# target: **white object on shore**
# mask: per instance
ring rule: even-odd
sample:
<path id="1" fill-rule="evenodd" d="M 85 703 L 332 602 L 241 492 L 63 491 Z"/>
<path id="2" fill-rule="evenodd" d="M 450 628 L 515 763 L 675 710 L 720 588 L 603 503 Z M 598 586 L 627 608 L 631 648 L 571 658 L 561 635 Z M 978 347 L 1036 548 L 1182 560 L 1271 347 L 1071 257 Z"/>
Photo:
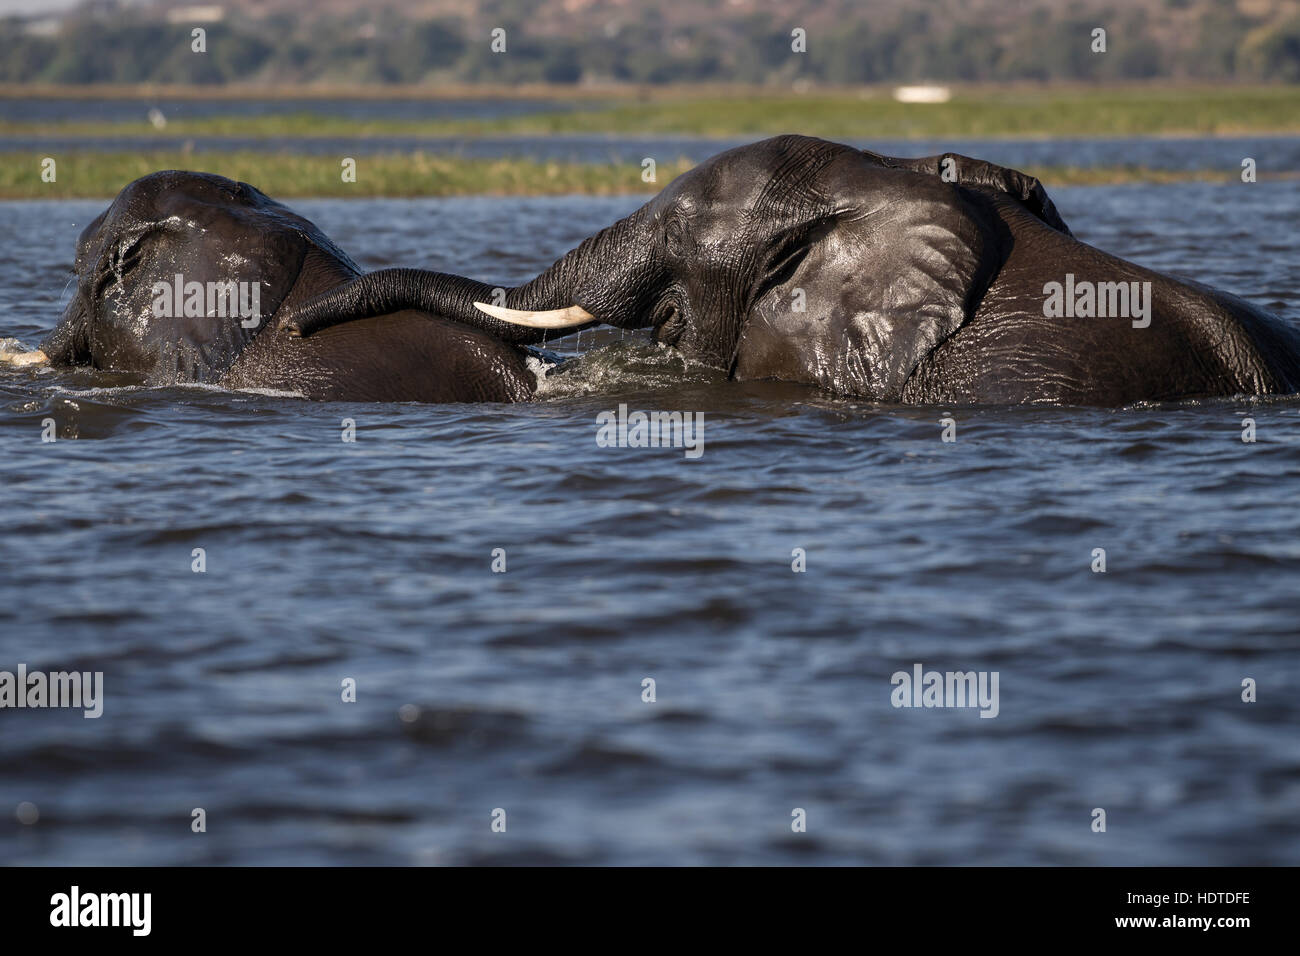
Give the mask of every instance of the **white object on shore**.
<path id="1" fill-rule="evenodd" d="M 951 90 L 948 86 L 928 85 L 920 85 L 916 86 L 900 86 L 893 89 L 893 98 L 900 103 L 945 103 L 951 99 Z"/>

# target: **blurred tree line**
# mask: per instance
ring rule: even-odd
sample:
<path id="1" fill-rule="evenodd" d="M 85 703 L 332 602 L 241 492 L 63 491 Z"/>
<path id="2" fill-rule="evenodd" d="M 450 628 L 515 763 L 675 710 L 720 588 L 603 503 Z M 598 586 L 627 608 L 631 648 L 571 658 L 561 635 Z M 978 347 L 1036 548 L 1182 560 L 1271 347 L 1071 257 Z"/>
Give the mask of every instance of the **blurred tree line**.
<path id="1" fill-rule="evenodd" d="M 400 84 L 429 82 L 548 83 L 611 82 L 660 84 L 708 82 L 849 84 L 912 81 L 1117 80 L 1154 78 L 1300 82 L 1300 18 L 1254 17 L 1230 0 L 1201 0 L 1195 15 L 1171 38 L 1147 4 L 1079 13 L 1072 4 L 1033 8 L 1025 15 L 998 21 L 957 5 L 931 10 L 915 5 L 895 5 L 885 11 L 849 5 L 840 9 L 834 23 L 809 24 L 806 54 L 792 51 L 791 17 L 747 8 L 735 16 L 715 0 L 703 0 L 718 15 L 671 21 L 650 8 L 622 8 L 619 20 L 593 20 L 589 29 L 538 29 L 523 4 L 502 3 L 471 16 L 413 20 L 396 11 L 297 14 L 283 11 L 252 18 L 231 7 L 220 22 L 205 23 L 207 53 L 191 52 L 191 23 L 169 22 L 157 12 L 131 8 L 90 8 L 65 18 L 57 29 L 14 18 L 0 20 L 0 82 L 221 84 L 226 82 Z M 506 53 L 492 52 L 489 21 L 506 29 Z M 1092 32 L 1099 24 L 1106 29 L 1106 53 L 1094 54 Z M 1194 0 L 1159 0 L 1174 11 Z"/>

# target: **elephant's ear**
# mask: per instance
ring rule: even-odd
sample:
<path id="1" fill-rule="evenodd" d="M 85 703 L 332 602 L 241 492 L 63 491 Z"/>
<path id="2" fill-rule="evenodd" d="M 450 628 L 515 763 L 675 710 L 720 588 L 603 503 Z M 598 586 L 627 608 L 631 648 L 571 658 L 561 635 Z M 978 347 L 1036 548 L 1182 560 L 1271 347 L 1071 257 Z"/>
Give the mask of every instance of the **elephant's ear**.
<path id="1" fill-rule="evenodd" d="M 888 402 L 900 400 L 905 383 L 926 356 L 970 319 L 1004 256 L 991 204 L 975 202 L 971 193 L 921 173 L 880 166 L 857 157 L 831 175 L 833 212 L 806 236 L 796 266 L 786 263 L 774 282 L 769 278 L 752 308 L 737 348 L 734 372 L 737 378 L 777 378 L 815 383 L 829 389 Z"/>
<path id="2" fill-rule="evenodd" d="M 943 181 L 959 186 L 981 189 L 1010 196 L 1048 225 L 1068 235 L 1072 234 L 1041 182 L 1036 178 L 1017 170 L 951 152 L 934 156 L 908 159 L 884 156 L 863 150 L 865 154 L 887 166 L 904 169 L 940 177 Z"/>

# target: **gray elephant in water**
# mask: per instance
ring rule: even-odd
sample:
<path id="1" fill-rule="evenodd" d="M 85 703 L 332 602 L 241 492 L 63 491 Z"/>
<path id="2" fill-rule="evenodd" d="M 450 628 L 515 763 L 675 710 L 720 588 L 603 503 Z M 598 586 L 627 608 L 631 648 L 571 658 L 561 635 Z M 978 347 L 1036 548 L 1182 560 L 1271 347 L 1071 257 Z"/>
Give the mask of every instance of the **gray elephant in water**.
<path id="1" fill-rule="evenodd" d="M 537 387 L 522 350 L 474 328 L 406 307 L 375 311 L 362 321 L 340 325 L 308 340 L 289 335 L 277 322 L 280 313 L 361 275 L 352 260 L 310 222 L 248 185 L 208 174 L 164 170 L 131 182 L 80 235 L 75 262 L 76 290 L 59 323 L 38 351 L 0 354 L 11 365 L 83 366 L 135 374 L 150 384 L 209 382 L 229 387 L 284 390 L 321 400 L 453 402 L 525 400 Z"/>
<path id="2" fill-rule="evenodd" d="M 548 330 L 583 328 L 594 323 L 653 330 L 654 338 L 739 379 L 779 379 L 886 403 L 1064 403 L 1106 405 L 1207 396 L 1296 392 L 1300 385 L 1300 334 L 1293 326 L 1237 297 L 1118 259 L 1074 238 L 1036 178 L 956 154 L 907 161 L 808 137 L 788 135 L 729 150 L 680 176 L 645 206 L 580 244 L 535 279 L 500 296 L 492 285 L 457 276 L 401 268 L 369 273 L 284 313 L 289 331 L 306 336 L 348 320 L 413 307 L 483 329 L 511 343 L 537 342 Z"/>

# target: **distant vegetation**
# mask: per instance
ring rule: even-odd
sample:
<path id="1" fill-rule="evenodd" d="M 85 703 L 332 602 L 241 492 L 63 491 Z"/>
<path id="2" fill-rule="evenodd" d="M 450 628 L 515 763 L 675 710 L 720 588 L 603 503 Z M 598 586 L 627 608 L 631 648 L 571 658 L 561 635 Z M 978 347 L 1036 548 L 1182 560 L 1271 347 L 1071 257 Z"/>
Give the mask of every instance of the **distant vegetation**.
<path id="1" fill-rule="evenodd" d="M 210 172 L 253 184 L 274 198 L 483 195 L 550 195 L 573 194 L 606 195 L 655 191 L 692 165 L 684 160 L 659 165 L 659 184 L 643 182 L 641 165 L 605 163 L 557 163 L 520 158 L 487 160 L 417 153 L 359 157 L 356 182 L 342 182 L 338 159 L 286 154 L 243 152 L 200 153 L 161 151 L 77 152 L 58 159 L 56 182 L 46 184 L 40 177 L 42 153 L 0 152 L 0 198 L 88 198 L 111 197 L 132 180 L 163 168 Z"/>
<path id="2" fill-rule="evenodd" d="M 555 0 L 390 0 L 371 10 L 348 9 L 348 4 L 286 0 L 215 0 L 206 13 L 97 1 L 66 17 L 0 20 L 0 82 L 75 84 L 109 83 L 260 84 L 614 83 L 669 84 L 714 82 L 786 85 L 797 81 L 833 85 L 933 80 L 954 82 L 1171 80 L 1300 82 L 1300 4 L 1295 0 L 1045 0 L 932 0 L 926 4 L 907 0 L 787 0 L 779 4 L 742 0 L 659 0 L 652 4 Z M 191 52 L 191 29 L 199 23 L 206 31 L 206 53 Z M 492 52 L 491 31 L 505 29 L 506 52 Z M 1092 31 L 1106 30 L 1106 53 L 1094 53 Z M 793 30 L 806 31 L 806 53 L 793 52 Z"/>
<path id="3" fill-rule="evenodd" d="M 200 11 L 99 1 L 66 19 L 0 20 L 0 93 L 26 98 L 35 84 L 127 84 L 179 86 L 189 95 L 244 98 L 316 90 L 387 96 L 460 95 L 511 95 L 525 84 L 551 84 L 525 93 L 565 101 L 562 108 L 494 118 L 366 119 L 302 113 L 146 118 L 116 122 L 0 119 L 0 137 L 164 138 L 193 145 L 184 151 L 103 147 L 0 152 L 0 198 L 109 197 L 138 176 L 164 167 L 205 170 L 254 183 L 273 196 L 414 196 L 653 192 L 690 166 L 686 160 L 658 156 L 658 183 L 643 183 L 640 164 L 550 162 L 525 158 L 486 160 L 436 154 L 436 139 L 410 152 L 359 156 L 357 182 L 342 182 L 338 157 L 250 150 L 222 152 L 215 137 L 355 140 L 396 135 L 418 137 L 571 133 L 751 137 L 784 132 L 863 140 L 1273 133 L 1300 133 L 1300 0 L 948 0 L 762 0 L 607 0 L 381 0 L 375 12 L 358 12 L 350 0 L 234 0 Z M 1158 170 L 1118 166 L 1029 169 L 1050 185 L 1196 180 L 1233 181 L 1237 170 Z M 928 80 L 953 84 L 951 101 L 921 105 L 895 102 L 888 85 Z M 41 160 L 52 154 L 59 166 L 55 183 L 41 181 Z M 191 52 L 191 31 L 200 22 L 206 31 L 206 53 Z M 492 53 L 489 36 L 498 27 L 506 30 L 506 53 Z M 807 53 L 792 52 L 791 30 L 806 30 Z M 1092 31 L 1105 29 L 1107 52 L 1092 53 Z"/>
<path id="4" fill-rule="evenodd" d="M 398 197 L 474 195 L 607 195 L 655 192 L 692 165 L 688 160 L 660 163 L 656 183 L 644 182 L 640 163 L 559 163 L 522 159 L 477 160 L 420 153 L 359 157 L 356 182 L 342 182 L 338 160 L 331 158 L 249 152 L 196 153 L 173 151 L 71 153 L 59 159 L 56 182 L 43 182 L 40 176 L 43 153 L 0 152 L 0 199 L 110 198 L 133 179 L 164 168 L 211 172 L 253 184 L 274 198 L 327 197 Z M 1200 180 L 1228 183 L 1239 182 L 1237 170 L 1155 170 L 1132 166 L 1087 168 L 1027 166 L 1024 171 L 1041 178 L 1051 189 L 1059 186 Z"/>

